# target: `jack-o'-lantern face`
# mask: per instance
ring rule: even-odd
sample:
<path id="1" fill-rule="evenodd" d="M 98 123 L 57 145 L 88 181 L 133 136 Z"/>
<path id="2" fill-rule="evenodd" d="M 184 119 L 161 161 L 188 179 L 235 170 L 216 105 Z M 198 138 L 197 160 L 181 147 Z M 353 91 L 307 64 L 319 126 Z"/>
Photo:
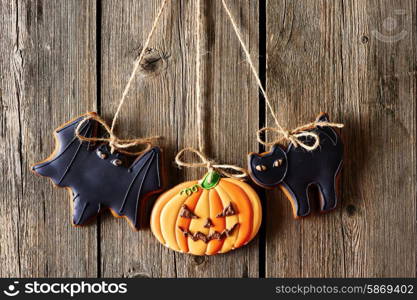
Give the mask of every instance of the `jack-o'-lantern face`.
<path id="1" fill-rule="evenodd" d="M 194 181 L 181 184 L 168 191 L 159 197 L 153 209 L 151 219 L 151 230 L 160 242 L 174 250 L 197 255 L 210 255 L 227 252 L 244 245 L 254 238 L 259 229 L 261 221 L 261 206 L 259 198 L 254 190 L 247 184 L 235 179 L 227 178 L 221 178 L 217 172 L 209 172 L 200 183 Z"/>

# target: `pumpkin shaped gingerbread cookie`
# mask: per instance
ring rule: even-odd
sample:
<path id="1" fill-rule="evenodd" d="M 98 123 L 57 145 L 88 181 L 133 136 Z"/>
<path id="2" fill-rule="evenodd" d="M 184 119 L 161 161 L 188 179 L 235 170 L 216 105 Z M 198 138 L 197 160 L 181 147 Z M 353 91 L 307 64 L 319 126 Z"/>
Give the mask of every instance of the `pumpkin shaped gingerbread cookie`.
<path id="1" fill-rule="evenodd" d="M 209 171 L 200 182 L 191 181 L 180 184 L 169 190 L 159 197 L 154 206 L 151 217 L 151 229 L 156 238 L 164 245 L 174 250 L 195 255 L 211 255 L 227 252 L 246 244 L 254 238 L 260 227 L 262 215 L 261 203 L 257 194 L 248 184 L 233 178 L 223 178 L 216 171 Z"/>

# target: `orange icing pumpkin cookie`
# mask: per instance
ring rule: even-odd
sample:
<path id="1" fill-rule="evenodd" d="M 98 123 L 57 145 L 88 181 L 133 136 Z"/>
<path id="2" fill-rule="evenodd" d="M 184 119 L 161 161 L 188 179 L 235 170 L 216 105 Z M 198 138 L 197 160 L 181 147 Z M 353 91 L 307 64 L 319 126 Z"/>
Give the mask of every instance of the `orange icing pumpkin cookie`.
<path id="1" fill-rule="evenodd" d="M 183 183 L 162 194 L 157 200 L 152 211 L 151 220 L 151 229 L 156 238 L 164 245 L 174 250 L 195 255 L 211 255 L 227 252 L 245 245 L 255 237 L 261 224 L 262 212 L 260 200 L 257 194 L 251 186 L 241 181 L 231 178 L 222 178 L 217 171 L 209 171 L 200 182 L 192 181 Z"/>

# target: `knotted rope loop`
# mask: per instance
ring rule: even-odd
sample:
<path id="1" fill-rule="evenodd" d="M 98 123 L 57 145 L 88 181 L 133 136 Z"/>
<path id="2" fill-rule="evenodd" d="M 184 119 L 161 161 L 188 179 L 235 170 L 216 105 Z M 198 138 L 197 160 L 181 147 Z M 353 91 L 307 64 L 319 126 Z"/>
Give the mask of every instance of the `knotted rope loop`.
<path id="1" fill-rule="evenodd" d="M 262 144 L 268 146 L 272 146 L 276 144 L 281 143 L 284 141 L 288 141 L 292 143 L 296 147 L 302 147 L 308 151 L 312 151 L 316 149 L 320 144 L 320 139 L 317 133 L 310 131 L 305 131 L 312 129 L 316 127 L 328 127 L 343 128 L 344 124 L 328 122 L 316 121 L 298 127 L 292 130 L 286 130 L 282 128 L 269 127 L 265 127 L 257 131 L 257 141 Z M 267 131 L 275 133 L 278 137 L 269 142 L 262 139 L 261 135 L 264 133 L 269 132 Z M 313 145 L 306 144 L 299 138 L 309 138 L 314 141 Z"/>
<path id="2" fill-rule="evenodd" d="M 210 160 L 201 152 L 192 147 L 188 147 L 183 149 L 179 151 L 175 158 L 175 162 L 176 162 L 178 166 L 183 167 L 196 168 L 203 167 L 207 168 L 208 172 L 215 171 L 227 177 L 232 178 L 238 179 L 240 180 L 246 178 L 248 175 L 247 171 L 243 168 L 233 165 L 222 164 L 218 164 L 215 162 Z M 200 162 L 188 162 L 184 161 L 182 157 L 187 151 L 198 156 Z M 231 173 L 226 170 L 233 170 L 238 173 Z"/>
<path id="3" fill-rule="evenodd" d="M 105 142 L 109 144 L 110 149 L 112 154 L 116 150 L 119 152 L 127 155 L 136 156 L 141 154 L 151 149 L 152 145 L 152 141 L 161 137 L 155 136 L 145 138 L 125 139 L 121 139 L 116 136 L 106 122 L 102 118 L 95 114 L 90 114 L 79 122 L 74 133 L 79 140 L 89 142 Z M 104 128 L 108 135 L 108 137 L 88 137 L 84 136 L 80 133 L 81 129 L 85 123 L 89 121 L 89 120 L 93 120 L 97 122 Z M 139 145 L 146 145 L 146 148 L 140 151 L 135 152 L 124 150 Z"/>

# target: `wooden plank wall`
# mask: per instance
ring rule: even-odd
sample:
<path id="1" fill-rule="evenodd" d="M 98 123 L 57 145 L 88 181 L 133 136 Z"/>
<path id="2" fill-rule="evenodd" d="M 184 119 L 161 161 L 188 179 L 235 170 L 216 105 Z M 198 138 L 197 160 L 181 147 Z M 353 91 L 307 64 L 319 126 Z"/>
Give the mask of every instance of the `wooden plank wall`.
<path id="1" fill-rule="evenodd" d="M 324 277 L 355 277 L 416 276 L 416 234 L 416 139 L 416 36 L 415 1 L 267 1 L 267 68 L 268 90 L 276 101 L 275 106 L 280 113 L 281 120 L 291 127 L 313 120 L 318 111 L 327 111 L 336 122 L 344 122 L 346 126 L 342 133 L 346 151 L 342 181 L 342 205 L 334 212 L 324 216 L 309 217 L 295 223 L 289 213 L 291 205 L 277 193 L 268 194 L 268 212 L 279 217 L 268 218 L 266 252 L 266 276 Z M 399 23 L 397 28 L 386 26 L 390 16 Z M 385 42 L 379 38 L 376 31 L 392 39 Z M 395 42 L 396 35 L 400 37 L 403 29 L 406 36 Z M 268 117 L 268 124 L 273 124 Z"/>
<path id="2" fill-rule="evenodd" d="M 119 132 L 127 132 L 132 136 L 162 135 L 163 139 L 160 144 L 164 150 L 170 186 L 204 175 L 205 170 L 178 170 L 173 162 L 176 152 L 187 146 L 197 147 L 197 138 L 195 94 L 195 1 L 170 1 L 162 18 L 151 44 L 154 51 L 153 58 L 165 55 L 165 61 L 153 63 L 154 71 L 142 73 L 132 87 L 128 102 L 122 111 Z M 249 137 L 252 128 L 258 127 L 258 108 L 257 91 L 248 69 L 241 68 L 240 64 L 244 59 L 233 37 L 232 29 L 221 9 L 221 3 L 217 1 L 210 6 L 207 2 L 203 9 L 207 12 L 207 23 L 210 49 L 201 49 L 204 54 L 204 64 L 208 67 L 203 74 L 208 85 L 204 97 L 208 111 L 206 115 L 207 139 L 207 151 L 210 156 L 227 163 L 241 163 L 249 150 L 256 146 L 256 140 L 245 138 L 237 140 L 229 138 L 233 131 L 244 137 Z M 100 225 L 101 255 L 100 262 L 103 276 L 180 277 L 238 277 L 247 276 L 256 277 L 258 273 L 258 254 L 256 242 L 232 254 L 214 257 L 198 257 L 186 256 L 172 252 L 159 244 L 148 230 L 138 233 L 132 231 L 123 221 L 104 216 Z M 104 116 L 110 118 L 114 112 L 125 84 L 130 75 L 133 64 L 149 31 L 161 1 L 103 1 L 101 17 L 102 98 L 101 106 Z M 241 22 L 245 24 L 258 24 L 258 9 L 256 2 L 233 5 L 235 15 L 242 15 Z M 245 30 L 245 35 L 255 55 L 258 47 L 258 26 Z"/>
<path id="3" fill-rule="evenodd" d="M 54 148 L 52 133 L 54 128 L 89 109 L 95 109 L 97 85 L 96 60 L 96 4 L 91 1 L 63 1 L 0 1 L 0 13 L 1 17 L 0 64 L 1 150 L 0 162 L 1 167 L 0 216 L 1 223 L 0 246 L 1 269 L 0 276 L 4 277 L 17 276 L 47 276 L 51 277 L 72 276 L 80 277 L 97 275 L 97 257 L 98 253 L 96 232 L 98 228 L 91 226 L 78 231 L 70 227 L 69 197 L 66 191 L 55 189 L 48 180 L 34 176 L 30 170 L 30 165 L 46 157 Z"/>
<path id="4" fill-rule="evenodd" d="M 342 204 L 332 213 L 322 216 L 314 215 L 299 221 L 292 219 L 289 202 L 277 191 L 265 193 L 260 189 L 264 204 L 264 225 L 258 238 L 248 246 L 228 254 L 214 257 L 194 257 L 174 253 L 160 245 L 152 236 L 149 229 L 134 233 L 123 219 L 116 219 L 105 213 L 89 226 L 79 229 L 70 227 L 70 214 L 67 191 L 53 188 L 50 182 L 31 173 L 28 166 L 46 157 L 55 148 L 51 132 L 62 123 L 86 111 L 99 111 L 109 122 L 161 1 L 107 0 L 102 1 L 72 0 L 14 1 L 0 0 L 0 277 L 239 277 L 365 277 L 416 276 L 416 46 L 416 3 L 411 0 L 288 1 L 284 0 L 246 1 L 231 0 L 227 1 L 242 31 L 281 121 L 290 127 L 311 121 L 321 111 L 327 111 L 333 120 L 347 124 L 341 133 L 346 146 L 346 158 L 342 180 Z M 177 169 L 172 161 L 176 152 L 186 146 L 197 146 L 195 91 L 195 0 L 174 0 L 169 3 L 151 44 L 152 51 L 133 85 L 117 127 L 118 133 L 125 137 L 161 135 L 169 186 L 203 175 L 204 170 Z M 222 10 L 221 1 L 203 1 L 205 37 L 201 75 L 204 79 L 206 153 L 220 162 L 246 166 L 246 152 L 260 150 L 254 132 L 264 124 L 273 125 L 230 24 Z"/>

